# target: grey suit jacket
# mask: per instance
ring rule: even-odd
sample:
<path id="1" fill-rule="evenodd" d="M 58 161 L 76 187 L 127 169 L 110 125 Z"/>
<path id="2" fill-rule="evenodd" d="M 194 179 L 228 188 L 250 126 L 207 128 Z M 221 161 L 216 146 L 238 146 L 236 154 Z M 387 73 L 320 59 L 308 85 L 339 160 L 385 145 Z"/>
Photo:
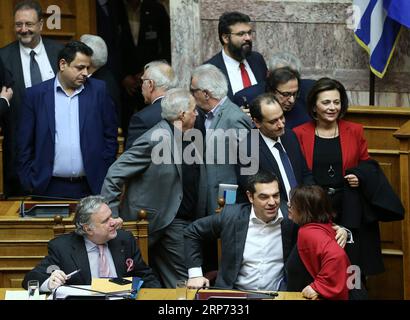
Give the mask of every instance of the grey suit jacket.
<path id="1" fill-rule="evenodd" d="M 228 98 L 219 107 L 218 111 L 206 135 L 206 141 L 205 145 L 208 153 L 212 147 L 214 150 L 212 163 L 206 162 L 207 175 L 208 181 L 208 204 L 207 208 L 208 214 L 213 214 L 218 205 L 217 203 L 219 184 L 237 184 L 236 166 L 237 156 L 237 152 L 229 143 L 229 139 L 225 138 L 224 144 L 225 150 L 223 154 L 217 152 L 217 145 L 218 137 L 223 139 L 229 129 L 239 138 L 239 129 L 245 129 L 244 136 L 247 136 L 247 131 L 251 130 L 251 120 L 241 109 Z M 217 161 L 224 159 L 223 163 Z M 219 131 L 214 131 L 219 129 Z"/>
<path id="2" fill-rule="evenodd" d="M 122 154 L 110 168 L 103 185 L 101 193 L 108 201 L 114 215 L 118 214 L 125 220 L 136 220 L 138 210 L 143 209 L 147 211 L 149 224 L 149 234 L 152 239 L 152 234 L 168 226 L 174 219 L 180 206 L 183 197 L 181 161 L 179 161 L 178 143 L 167 121 L 163 120 L 133 142 L 132 147 Z M 206 175 L 205 166 L 200 165 L 200 177 L 196 218 L 205 215 Z M 168 160 L 168 164 L 160 163 L 152 155 L 160 150 L 163 150 L 164 159 Z M 120 208 L 120 197 L 124 183 L 127 183 L 127 190 L 124 201 Z"/>
<path id="3" fill-rule="evenodd" d="M 227 205 L 221 213 L 199 219 L 186 228 L 184 233 L 185 255 L 187 268 L 199 267 L 203 265 L 201 253 L 201 245 L 203 240 L 215 240 L 220 238 L 222 243 L 222 255 L 215 286 L 229 289 L 233 288 L 240 270 L 248 229 L 251 204 L 236 204 L 234 205 Z M 285 264 L 296 241 L 297 233 L 297 226 L 290 220 L 284 214 L 284 218 L 281 223 L 283 252 Z"/>

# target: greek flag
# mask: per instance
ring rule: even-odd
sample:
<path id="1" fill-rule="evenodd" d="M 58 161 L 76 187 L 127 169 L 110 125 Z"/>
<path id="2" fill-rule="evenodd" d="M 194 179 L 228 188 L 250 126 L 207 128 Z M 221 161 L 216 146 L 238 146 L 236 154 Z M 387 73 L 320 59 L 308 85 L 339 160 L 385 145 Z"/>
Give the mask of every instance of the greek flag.
<path id="1" fill-rule="evenodd" d="M 384 3 L 391 5 L 397 0 L 390 1 L 378 0 L 353 0 L 355 15 L 359 17 L 359 21 L 356 20 L 355 37 L 358 42 L 370 55 L 370 68 L 374 74 L 381 78 L 384 76 L 394 51 L 397 41 L 398 41 L 401 28 L 401 24 L 389 16 Z M 407 7 L 410 0 L 403 0 Z"/>
<path id="2" fill-rule="evenodd" d="M 408 0 L 384 0 L 383 3 L 384 7 L 387 11 L 389 17 L 395 20 L 402 25 L 408 28 L 410 28 L 410 1 Z"/>

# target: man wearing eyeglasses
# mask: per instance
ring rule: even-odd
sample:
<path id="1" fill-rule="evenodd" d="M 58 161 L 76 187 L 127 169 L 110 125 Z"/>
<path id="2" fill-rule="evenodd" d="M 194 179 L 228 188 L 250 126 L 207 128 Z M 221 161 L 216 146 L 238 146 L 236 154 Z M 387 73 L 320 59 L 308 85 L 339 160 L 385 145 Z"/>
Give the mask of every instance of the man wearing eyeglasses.
<path id="1" fill-rule="evenodd" d="M 286 67 L 278 68 L 270 71 L 266 81 L 266 92 L 270 92 L 275 96 L 282 108 L 286 119 L 286 128 L 291 129 L 299 125 L 311 120 L 310 116 L 308 115 L 305 103 L 300 95 L 300 77 L 299 72 L 287 66 Z"/>
<path id="2" fill-rule="evenodd" d="M 16 150 L 17 122 L 20 117 L 21 103 L 26 88 L 30 87 L 43 81 L 53 78 L 58 70 L 57 69 L 58 52 L 64 47 L 57 42 L 42 38 L 41 33 L 43 28 L 42 9 L 38 1 L 26 0 L 16 4 L 14 11 L 14 26 L 17 40 L 6 46 L 0 49 L 0 57 L 7 63 L 6 67 L 13 78 L 13 84 L 12 89 L 14 93 L 13 98 L 10 102 L 10 110 L 3 124 L 4 138 L 4 175 L 5 179 L 4 186 L 6 196 L 13 196 L 22 195 L 23 191 L 17 176 L 15 160 Z"/>
<path id="3" fill-rule="evenodd" d="M 249 16 L 239 12 L 225 12 L 219 19 L 218 29 L 219 39 L 223 47 L 221 51 L 205 63 L 213 64 L 221 70 L 227 78 L 228 82 L 228 97 L 232 100 L 235 93 L 242 90 L 264 82 L 267 72 L 266 62 L 261 54 L 252 50 L 252 40 L 254 32 L 252 29 Z"/>

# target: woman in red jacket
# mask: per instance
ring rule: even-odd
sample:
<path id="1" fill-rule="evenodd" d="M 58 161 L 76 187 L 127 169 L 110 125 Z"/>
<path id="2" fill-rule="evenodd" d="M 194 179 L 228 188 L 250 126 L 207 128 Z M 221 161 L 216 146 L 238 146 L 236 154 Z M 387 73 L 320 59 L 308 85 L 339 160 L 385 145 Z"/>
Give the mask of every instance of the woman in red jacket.
<path id="1" fill-rule="evenodd" d="M 316 82 L 309 94 L 307 100 L 308 111 L 310 115 L 314 120 L 294 128 L 302 150 L 308 165 L 314 176 L 316 182 L 326 190 L 332 199 L 332 203 L 338 215 L 341 215 L 341 204 L 344 181 L 346 180 L 351 187 L 355 188 L 359 186 L 359 179 L 354 174 L 346 174 L 346 169 L 356 167 L 360 161 L 368 160 L 369 158 L 367 147 L 367 143 L 364 137 L 362 125 L 351 122 L 345 121 L 341 119 L 348 109 L 348 98 L 345 89 L 341 83 L 336 80 L 328 78 L 322 78 Z"/>
<path id="2" fill-rule="evenodd" d="M 286 267 L 288 283 L 287 289 L 291 291 L 302 291 L 303 296 L 310 299 L 315 299 L 319 297 L 326 299 L 339 300 L 347 300 L 349 296 L 348 284 L 348 269 L 350 265 L 350 261 L 345 252 L 337 243 L 335 239 L 335 231 L 332 227 L 332 218 L 333 214 L 329 199 L 324 190 L 319 186 L 300 186 L 291 191 L 291 200 L 288 206 L 288 215 L 291 220 L 300 226 L 298 232 L 297 245 L 292 251 L 286 263 Z"/>

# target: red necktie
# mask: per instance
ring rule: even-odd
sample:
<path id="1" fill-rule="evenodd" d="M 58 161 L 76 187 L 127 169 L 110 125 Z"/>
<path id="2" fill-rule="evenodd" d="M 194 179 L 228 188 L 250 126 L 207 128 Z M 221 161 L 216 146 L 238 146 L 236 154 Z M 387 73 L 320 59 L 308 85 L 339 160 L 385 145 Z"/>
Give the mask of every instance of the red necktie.
<path id="1" fill-rule="evenodd" d="M 246 72 L 246 68 L 243 62 L 239 64 L 240 67 L 242 79 L 244 89 L 250 86 L 251 86 L 251 82 L 247 70 Z"/>
<path id="2" fill-rule="evenodd" d="M 98 245 L 99 251 L 99 277 L 109 277 L 110 273 L 109 265 L 104 251 L 104 245 Z"/>

